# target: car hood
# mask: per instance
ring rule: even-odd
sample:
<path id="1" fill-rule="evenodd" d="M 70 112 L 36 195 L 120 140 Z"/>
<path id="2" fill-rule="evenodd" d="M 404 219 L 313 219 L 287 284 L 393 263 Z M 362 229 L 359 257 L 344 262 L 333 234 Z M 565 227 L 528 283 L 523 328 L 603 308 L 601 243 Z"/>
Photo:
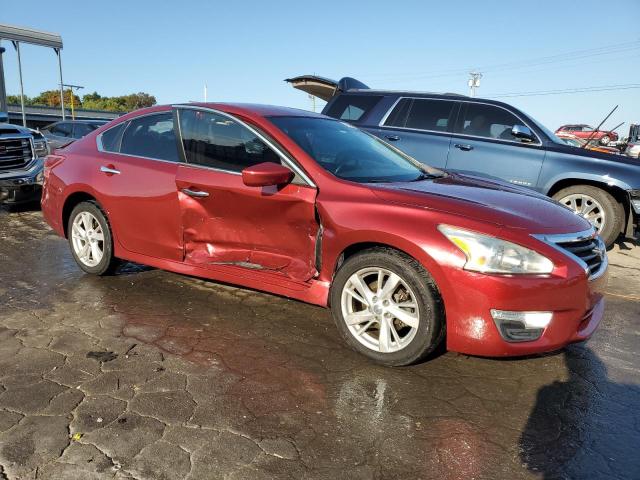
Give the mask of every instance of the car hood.
<path id="1" fill-rule="evenodd" d="M 525 229 L 533 233 L 572 233 L 586 230 L 590 228 L 589 222 L 547 197 L 527 189 L 511 185 L 505 182 L 492 181 L 473 176 L 449 173 L 445 176 L 434 179 L 415 182 L 407 182 L 371 185 L 372 192 L 384 201 L 412 205 L 445 212 L 478 220 L 509 228 Z"/>
<path id="2" fill-rule="evenodd" d="M 31 135 L 31 131 L 28 128 L 17 125 L 5 123 L 0 123 L 0 136 L 21 135 Z"/>
<path id="3" fill-rule="evenodd" d="M 636 166 L 640 166 L 640 160 L 623 155 L 602 152 L 574 147 L 567 145 L 554 144 L 554 145 L 547 147 L 547 151 L 569 154 L 590 159 L 596 159 L 611 162 L 619 163 Z"/>

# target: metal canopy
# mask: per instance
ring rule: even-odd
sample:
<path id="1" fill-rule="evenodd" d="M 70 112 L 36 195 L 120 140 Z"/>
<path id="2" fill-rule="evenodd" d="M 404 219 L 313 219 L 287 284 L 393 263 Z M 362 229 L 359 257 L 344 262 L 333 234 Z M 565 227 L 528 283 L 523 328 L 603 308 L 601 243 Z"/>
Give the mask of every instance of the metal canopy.
<path id="1" fill-rule="evenodd" d="M 17 42 L 26 43 L 58 49 L 63 49 L 63 44 L 60 34 L 46 32 L 29 28 L 21 27 L 0 23 L 0 38 Z"/>
<path id="2" fill-rule="evenodd" d="M 64 99 L 61 58 L 61 51 L 63 44 L 61 36 L 58 34 L 46 32 L 29 28 L 16 26 L 0 23 L 0 42 L 3 40 L 10 40 L 16 50 L 18 62 L 18 68 L 20 83 L 20 92 L 22 116 L 23 125 L 26 126 L 26 118 L 24 100 L 24 92 L 22 76 L 22 68 L 20 48 L 20 43 L 25 43 L 40 46 L 53 48 L 58 60 L 59 73 L 60 79 L 60 103 L 63 121 L 65 118 Z M 5 49 L 0 46 L 0 110 L 7 110 L 7 103 L 2 55 Z"/>

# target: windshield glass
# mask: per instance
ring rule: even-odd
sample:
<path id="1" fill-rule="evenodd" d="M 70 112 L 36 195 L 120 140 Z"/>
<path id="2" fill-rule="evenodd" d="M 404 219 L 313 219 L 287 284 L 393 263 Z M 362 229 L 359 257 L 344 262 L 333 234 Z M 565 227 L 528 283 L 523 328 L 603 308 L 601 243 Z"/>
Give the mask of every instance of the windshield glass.
<path id="1" fill-rule="evenodd" d="M 423 165 L 373 136 L 345 123 L 330 119 L 307 117 L 271 117 L 270 120 L 327 171 L 339 178 L 360 183 L 373 183 L 414 181 L 443 175 L 442 171 Z"/>

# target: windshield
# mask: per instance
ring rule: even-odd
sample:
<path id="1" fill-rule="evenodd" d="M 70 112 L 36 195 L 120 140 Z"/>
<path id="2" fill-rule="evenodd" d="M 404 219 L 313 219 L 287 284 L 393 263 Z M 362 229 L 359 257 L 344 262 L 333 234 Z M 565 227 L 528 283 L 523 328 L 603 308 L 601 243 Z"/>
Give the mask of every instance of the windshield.
<path id="1" fill-rule="evenodd" d="M 567 144 L 562 139 L 555 135 L 555 133 L 550 130 L 545 126 L 530 116 L 529 115 L 529 119 L 533 121 L 539 129 L 543 131 L 548 138 L 556 144 L 565 145 Z"/>
<path id="2" fill-rule="evenodd" d="M 414 181 L 443 175 L 442 171 L 423 165 L 373 136 L 345 123 L 331 119 L 307 117 L 270 117 L 272 122 L 327 171 L 339 178 L 360 183 L 376 183 Z"/>

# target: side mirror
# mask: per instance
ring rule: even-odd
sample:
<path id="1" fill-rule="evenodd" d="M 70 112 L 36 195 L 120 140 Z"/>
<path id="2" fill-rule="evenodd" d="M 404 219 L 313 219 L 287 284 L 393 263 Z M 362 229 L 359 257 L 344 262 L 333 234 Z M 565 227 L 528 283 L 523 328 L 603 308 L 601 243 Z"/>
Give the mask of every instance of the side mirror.
<path id="1" fill-rule="evenodd" d="M 522 141 L 531 142 L 535 141 L 536 138 L 532 131 L 527 127 L 523 125 L 514 125 L 510 133 L 516 138 Z"/>
<path id="2" fill-rule="evenodd" d="M 287 184 L 292 181 L 294 174 L 291 170 L 279 164 L 268 162 L 265 162 L 245 168 L 242 172 L 242 177 L 244 185 L 255 187 L 262 187 Z"/>

